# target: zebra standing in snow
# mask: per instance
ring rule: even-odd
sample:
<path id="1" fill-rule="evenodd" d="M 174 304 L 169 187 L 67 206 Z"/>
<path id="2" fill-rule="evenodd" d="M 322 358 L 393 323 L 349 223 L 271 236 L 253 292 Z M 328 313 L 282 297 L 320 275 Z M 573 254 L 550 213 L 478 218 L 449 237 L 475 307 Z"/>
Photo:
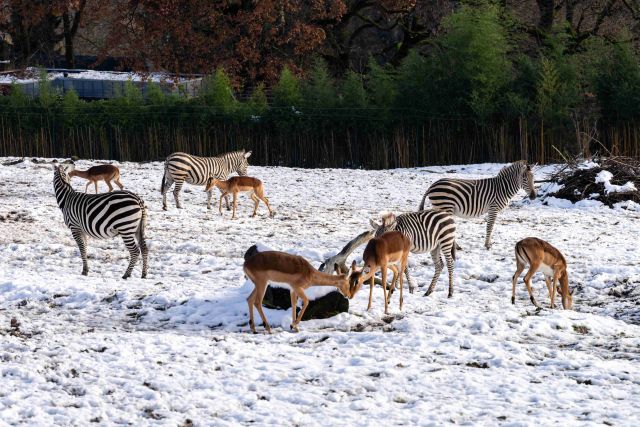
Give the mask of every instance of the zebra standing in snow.
<path id="1" fill-rule="evenodd" d="M 433 292 L 435 285 L 444 266 L 441 255 L 444 254 L 449 276 L 449 287 L 448 298 L 453 296 L 453 262 L 455 258 L 455 249 L 456 227 L 452 216 L 446 212 L 435 210 L 425 210 L 421 211 L 403 214 L 397 216 L 391 213 L 382 216 L 382 224 L 378 224 L 374 221 L 370 220 L 371 225 L 375 231 L 375 236 L 377 237 L 388 231 L 396 230 L 401 232 L 411 240 L 411 252 L 416 254 L 430 252 L 435 266 L 434 276 L 425 295 L 429 295 Z M 409 273 L 408 265 L 405 271 L 409 287 L 411 293 L 415 287 Z"/>
<path id="2" fill-rule="evenodd" d="M 87 261 L 86 242 L 87 236 L 101 239 L 105 239 L 121 235 L 130 255 L 129 264 L 123 278 L 129 278 L 141 251 L 143 264 L 142 271 L 142 278 L 146 278 L 147 272 L 148 250 L 145 242 L 146 210 L 143 200 L 138 196 L 128 191 L 117 191 L 99 194 L 86 194 L 74 191 L 69 182 L 69 177 L 61 165 L 54 165 L 54 189 L 58 205 L 62 211 L 65 223 L 70 230 L 79 248 L 83 263 L 82 275 L 87 275 L 89 270 Z"/>
<path id="3" fill-rule="evenodd" d="M 497 176 L 490 178 L 474 180 L 464 179 L 440 179 L 430 186 L 423 196 L 419 211 L 424 209 L 427 196 L 434 208 L 446 211 L 456 216 L 465 218 L 478 217 L 488 212 L 485 245 L 488 250 L 491 246 L 491 237 L 497 214 L 504 209 L 521 188 L 528 193 L 531 200 L 536 199 L 536 192 L 534 184 L 534 177 L 530 166 L 524 161 L 519 161 L 501 169 Z"/>
<path id="4" fill-rule="evenodd" d="M 184 182 L 195 185 L 204 186 L 211 177 L 221 180 L 226 180 L 229 174 L 235 171 L 241 176 L 247 176 L 248 160 L 252 151 L 242 151 L 231 152 L 215 157 L 199 157 L 180 152 L 173 153 L 165 160 L 165 168 L 161 186 L 161 191 L 163 198 L 163 209 L 167 211 L 167 205 L 166 194 L 175 181 L 175 186 L 173 192 L 177 208 L 182 208 L 179 199 L 179 194 Z M 212 190 L 208 191 L 207 208 L 211 209 Z M 226 200 L 228 209 L 228 197 Z"/>

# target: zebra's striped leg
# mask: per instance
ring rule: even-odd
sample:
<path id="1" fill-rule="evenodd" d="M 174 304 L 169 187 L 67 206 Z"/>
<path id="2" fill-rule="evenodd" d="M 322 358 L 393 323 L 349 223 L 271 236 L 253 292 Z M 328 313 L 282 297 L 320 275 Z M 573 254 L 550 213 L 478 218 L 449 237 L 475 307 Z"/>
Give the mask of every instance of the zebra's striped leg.
<path id="1" fill-rule="evenodd" d="M 136 263 L 140 253 L 139 249 L 132 234 L 122 236 L 125 244 L 128 250 L 130 255 L 130 259 L 129 264 L 125 273 L 122 278 L 126 279 L 130 276 L 133 269 Z"/>
<path id="2" fill-rule="evenodd" d="M 409 287 L 409 291 L 411 294 L 414 293 L 415 287 L 415 283 L 412 278 L 409 271 L 409 267 L 408 264 L 405 268 L 405 273 L 404 271 Z"/>
<path id="3" fill-rule="evenodd" d="M 173 193 L 177 209 L 182 209 L 179 198 L 179 194 L 181 190 L 182 186 L 184 182 L 183 180 L 179 181 L 175 181 L 175 185 Z"/>
<path id="4" fill-rule="evenodd" d="M 486 235 L 485 244 L 485 248 L 489 250 L 490 249 L 492 244 L 491 242 L 491 238 L 497 215 L 498 211 L 490 208 L 487 219 Z"/>
<path id="5" fill-rule="evenodd" d="M 443 270 L 444 264 L 441 258 L 441 250 L 439 246 L 430 253 L 434 263 L 435 267 L 434 275 L 431 282 L 429 287 L 424 296 L 429 296 L 433 292 L 438 279 L 441 272 Z"/>
<path id="6" fill-rule="evenodd" d="M 448 298 L 451 298 L 453 296 L 454 284 L 453 275 L 454 261 L 452 255 L 452 251 L 449 247 L 447 251 L 446 249 L 444 252 L 447 268 L 449 277 L 449 287 Z"/>
<path id="7" fill-rule="evenodd" d="M 141 277 L 146 279 L 148 268 L 148 248 L 146 244 L 145 239 L 143 235 L 138 235 L 137 237 L 138 243 L 142 257 L 142 261 L 143 265 L 142 269 L 142 273 Z"/>
<path id="8" fill-rule="evenodd" d="M 163 199 L 163 210 L 167 211 L 167 193 L 170 188 L 174 182 L 173 179 L 168 171 L 165 171 L 165 173 L 162 185 L 161 192 Z"/>
<path id="9" fill-rule="evenodd" d="M 83 266 L 82 275 L 88 275 L 88 270 L 89 272 L 88 266 L 86 248 L 86 237 L 83 232 L 79 229 L 72 229 L 72 234 L 79 248 L 80 253 L 82 260 Z"/>

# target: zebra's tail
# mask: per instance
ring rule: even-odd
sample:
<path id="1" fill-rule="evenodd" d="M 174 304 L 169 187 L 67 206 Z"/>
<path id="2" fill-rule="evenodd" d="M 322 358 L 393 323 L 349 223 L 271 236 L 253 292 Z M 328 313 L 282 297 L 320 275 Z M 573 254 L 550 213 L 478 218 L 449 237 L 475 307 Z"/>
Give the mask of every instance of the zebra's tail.
<path id="1" fill-rule="evenodd" d="M 454 244 L 452 245 L 451 254 L 453 260 L 456 260 L 456 253 L 457 249 L 460 249 L 456 241 L 454 239 Z"/>
<path id="2" fill-rule="evenodd" d="M 425 191 L 424 195 L 418 209 L 420 211 L 424 210 L 425 206 L 426 199 L 429 192 L 429 190 Z"/>
<path id="3" fill-rule="evenodd" d="M 163 195 L 164 194 L 166 182 L 166 177 L 168 170 L 166 162 L 165 165 L 163 176 L 162 178 L 160 191 Z"/>
<path id="4" fill-rule="evenodd" d="M 136 236 L 139 242 L 143 242 L 145 239 L 145 232 L 147 220 L 147 210 L 145 205 L 143 201 L 141 199 L 140 201 L 140 205 L 142 213 L 142 215 L 139 226 L 136 232 Z"/>

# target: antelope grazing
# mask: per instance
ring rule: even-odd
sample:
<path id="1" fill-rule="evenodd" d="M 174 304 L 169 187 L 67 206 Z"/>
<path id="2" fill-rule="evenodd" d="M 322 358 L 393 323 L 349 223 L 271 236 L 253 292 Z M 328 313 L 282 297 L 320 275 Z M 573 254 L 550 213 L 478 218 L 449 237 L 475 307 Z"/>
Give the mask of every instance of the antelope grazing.
<path id="1" fill-rule="evenodd" d="M 245 176 L 234 176 L 225 181 L 212 177 L 209 178 L 204 191 L 209 193 L 214 186 L 219 188 L 222 192 L 219 204 L 219 211 L 222 216 L 222 204 L 223 198 L 229 194 L 233 194 L 233 210 L 232 219 L 236 219 L 237 201 L 238 192 L 251 192 L 251 198 L 255 203 L 254 209 L 252 217 L 256 216 L 260 200 L 262 200 L 269 210 L 269 215 L 273 217 L 273 212 L 269 204 L 268 198 L 264 196 L 264 189 L 263 184 L 259 179 Z"/>
<path id="2" fill-rule="evenodd" d="M 560 251 L 545 241 L 534 237 L 528 237 L 516 243 L 515 250 L 517 269 L 512 279 L 512 304 L 515 304 L 516 281 L 526 266 L 529 265 L 529 269 L 524 278 L 531 301 L 536 307 L 541 308 L 536 301 L 532 292 L 531 281 L 532 277 L 537 271 L 541 271 L 545 277 L 545 282 L 549 293 L 551 304 L 551 308 L 555 308 L 555 297 L 556 289 L 561 296 L 563 309 L 572 309 L 572 293 L 569 289 L 568 277 L 566 260 Z M 560 282 L 560 288 L 557 287 L 558 281 Z"/>
<path id="3" fill-rule="evenodd" d="M 266 331 L 271 334 L 271 329 L 262 309 L 262 303 L 268 282 L 282 283 L 288 285 L 290 289 L 292 312 L 292 318 L 291 329 L 298 331 L 298 326 L 310 301 L 303 291 L 312 286 L 335 286 L 346 298 L 352 298 L 348 281 L 349 274 L 337 275 L 332 275 L 320 272 L 313 267 L 309 262 L 302 257 L 278 251 L 263 251 L 251 256 L 245 260 L 243 267 L 245 274 L 254 284 L 254 289 L 247 299 L 249 310 L 251 332 L 256 333 L 253 309 L 255 305 L 263 321 Z M 296 319 L 296 309 L 298 298 L 302 299 L 303 305 Z"/>
<path id="4" fill-rule="evenodd" d="M 122 191 L 123 187 L 119 180 L 120 176 L 119 168 L 113 165 L 106 164 L 104 165 L 99 165 L 91 167 L 85 171 L 73 169 L 68 173 L 69 178 L 76 176 L 80 177 L 89 181 L 86 185 L 85 190 L 86 194 L 91 183 L 95 184 L 95 193 L 98 194 L 98 181 L 103 179 L 109 188 L 109 192 L 114 191 L 110 181 L 114 181 Z"/>
<path id="5" fill-rule="evenodd" d="M 386 315 L 388 312 L 388 305 L 392 295 L 398 275 L 400 275 L 400 310 L 402 310 L 403 300 L 403 277 L 407 264 L 407 260 L 411 247 L 411 241 L 402 233 L 398 231 L 390 231 L 370 240 L 365 248 L 363 255 L 364 267 L 356 272 L 355 261 L 353 262 L 352 267 L 353 272 L 350 276 L 350 294 L 353 296 L 362 286 L 365 281 L 370 280 L 370 289 L 369 300 L 367 310 L 371 310 L 375 272 L 380 268 L 384 299 L 385 311 Z M 392 285 L 387 296 L 386 286 L 387 268 L 391 269 L 393 273 Z M 396 268 L 399 263 L 400 269 Z"/>

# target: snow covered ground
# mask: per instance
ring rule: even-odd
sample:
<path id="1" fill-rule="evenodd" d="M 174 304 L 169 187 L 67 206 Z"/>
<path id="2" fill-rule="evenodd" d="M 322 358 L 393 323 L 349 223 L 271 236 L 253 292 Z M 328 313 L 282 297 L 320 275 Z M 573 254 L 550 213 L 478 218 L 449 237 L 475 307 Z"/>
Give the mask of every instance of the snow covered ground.
<path id="1" fill-rule="evenodd" d="M 386 209 L 398 213 L 415 209 L 429 184 L 442 176 L 480 177 L 495 174 L 501 166 L 496 164 L 379 171 L 249 167 L 250 174 L 262 179 L 276 215 L 272 220 L 261 205 L 258 218 L 249 218 L 251 203 L 241 197 L 238 221 L 206 209 L 203 189 L 188 186 L 182 196 L 184 209 L 160 210 L 161 163 L 120 164 L 123 184 L 143 197 L 149 207 L 150 278 L 141 280 L 139 264 L 132 279 L 123 282 L 127 253 L 121 240 L 89 241 L 89 277 L 82 277 L 79 253 L 54 199 L 50 165 L 26 161 L 0 168 L 0 425 L 258 425 L 439 425 L 450 423 L 473 425 L 640 425 L 640 321 L 639 212 L 584 204 L 577 206 L 550 199 L 550 204 L 518 198 L 498 218 L 491 252 L 483 248 L 485 225 L 481 219 L 457 220 L 462 249 L 455 264 L 455 295 L 446 299 L 446 274 L 442 275 L 433 296 L 423 297 L 425 287 L 405 297 L 404 311 L 399 312 L 395 293 L 389 316 L 384 316 L 380 288 L 375 289 L 373 310 L 366 312 L 367 288 L 352 300 L 350 311 L 330 319 L 301 322 L 301 333 L 289 333 L 290 312 L 265 310 L 275 334 L 249 335 L 246 298 L 251 289 L 242 276 L 242 255 L 254 242 L 303 255 L 316 265 L 368 227 L 369 219 Z M 520 279 L 515 307 L 510 302 L 514 242 L 529 235 L 549 240 L 567 256 L 575 310 L 534 310 Z M 410 264 L 420 285 L 428 283 L 434 270 L 429 255 L 410 255 Z M 537 300 L 548 307 L 545 285 L 539 276 L 534 283 Z M 74 187 L 84 189 L 84 183 L 74 177 Z"/>

